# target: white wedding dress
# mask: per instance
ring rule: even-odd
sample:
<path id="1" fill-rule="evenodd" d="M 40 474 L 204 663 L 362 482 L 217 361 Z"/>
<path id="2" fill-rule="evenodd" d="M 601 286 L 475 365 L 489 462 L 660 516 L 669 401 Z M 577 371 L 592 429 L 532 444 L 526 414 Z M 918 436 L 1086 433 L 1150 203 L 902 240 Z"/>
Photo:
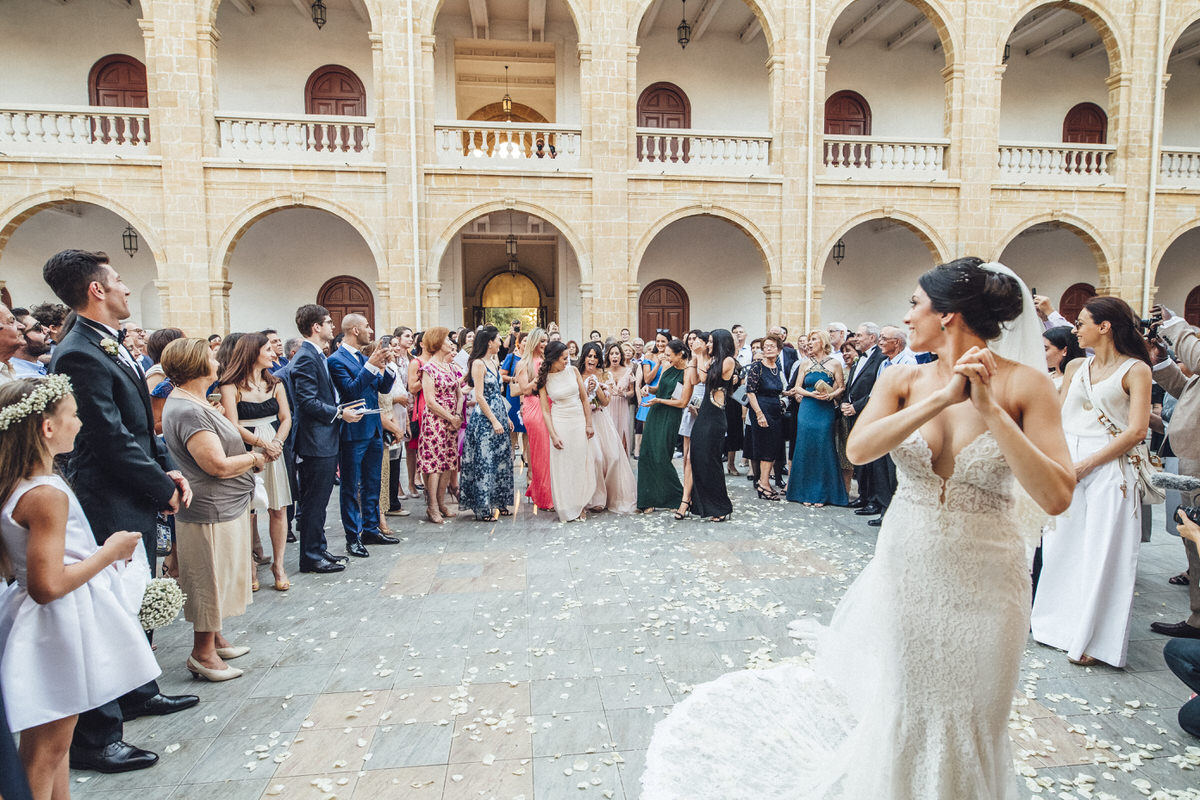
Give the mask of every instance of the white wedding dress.
<path id="1" fill-rule="evenodd" d="M 735 672 L 700 686 L 655 728 L 643 777 L 644 800 L 756 800 L 839 797 L 848 800 L 993 800 L 1016 797 L 1007 726 L 1029 624 L 1030 580 L 1011 472 L 992 434 L 987 431 L 960 451 L 951 477 L 944 481 L 931 469 L 932 453 L 918 430 L 893 451 L 899 486 L 881 527 L 875 557 L 848 590 L 827 629 L 819 629 L 812 668 L 790 663 L 772 669 Z"/>

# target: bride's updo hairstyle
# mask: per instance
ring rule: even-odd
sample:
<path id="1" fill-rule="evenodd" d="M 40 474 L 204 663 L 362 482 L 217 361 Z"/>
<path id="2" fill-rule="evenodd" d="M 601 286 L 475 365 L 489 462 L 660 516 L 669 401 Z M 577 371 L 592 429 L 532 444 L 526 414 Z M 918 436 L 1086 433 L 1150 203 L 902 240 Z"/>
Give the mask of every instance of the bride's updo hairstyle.
<path id="1" fill-rule="evenodd" d="M 975 257 L 964 257 L 938 266 L 922 274 L 917 281 L 930 299 L 932 307 L 937 313 L 958 313 L 969 329 L 985 340 L 993 340 L 1001 334 L 1001 325 L 1016 319 L 1022 312 L 1024 299 L 1018 282 L 1010 276 L 984 269 L 982 259 Z"/>

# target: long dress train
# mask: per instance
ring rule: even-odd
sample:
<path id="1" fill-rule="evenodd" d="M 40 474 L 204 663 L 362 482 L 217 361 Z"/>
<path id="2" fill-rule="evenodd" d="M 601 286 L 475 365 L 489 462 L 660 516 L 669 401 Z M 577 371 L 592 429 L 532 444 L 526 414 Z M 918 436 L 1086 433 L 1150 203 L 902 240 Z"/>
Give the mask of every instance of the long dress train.
<path id="1" fill-rule="evenodd" d="M 593 509 L 602 507 L 619 514 L 629 514 L 635 510 L 637 495 L 636 481 L 626 450 L 614 421 L 613 408 L 622 406 L 628 410 L 628 404 L 623 396 L 611 395 L 608 406 L 594 405 L 591 414 L 595 434 L 589 443 L 595 467 L 595 489 L 588 504 Z M 598 381 L 593 375 L 585 380 L 585 388 L 590 399 L 595 397 Z"/>
<path id="2" fill-rule="evenodd" d="M 652 508 L 675 508 L 682 502 L 682 485 L 672 460 L 683 409 L 659 404 L 655 404 L 649 407 L 643 430 L 638 471 L 637 507 L 641 509 Z M 663 370 L 655 392 L 656 397 L 669 400 L 684 377 L 684 371 L 675 367 Z"/>
<path id="3" fill-rule="evenodd" d="M 642 800 L 795 800 L 799 798 L 843 798 L 847 800 L 995 800 L 1016 798 L 1007 723 L 1028 629 L 1030 581 L 1023 540 L 1016 516 L 1011 473 L 993 436 L 987 431 L 960 451 L 952 475 L 945 482 L 932 470 L 930 449 L 917 431 L 893 451 L 901 482 L 879 533 L 876 555 L 846 593 L 828 628 L 819 633 L 813 667 L 791 663 L 771 669 L 734 672 L 698 688 L 657 725 L 647 755 Z"/>
<path id="4" fill-rule="evenodd" d="M 835 442 L 837 409 L 835 401 L 824 401 L 811 397 L 803 397 L 797 407 L 796 424 L 797 428 L 792 468 L 787 485 L 787 500 L 794 502 L 847 505 L 848 498 L 840 470 Z M 822 380 L 832 386 L 835 380 L 833 375 L 822 368 L 814 368 L 804 375 L 803 388 L 808 391 L 816 391 L 816 383 Z"/>
<path id="5" fill-rule="evenodd" d="M 575 367 L 570 367 L 547 376 L 546 390 L 552 402 L 550 412 L 556 433 L 564 445 L 561 449 L 550 446 L 549 463 L 554 506 L 560 520 L 564 522 L 575 520 L 584 512 L 593 493 L 595 485 L 595 468 L 586 431 L 584 411 L 578 388 L 578 372 Z"/>
<path id="6" fill-rule="evenodd" d="M 554 502 L 553 497 L 550 464 L 550 444 L 549 435 L 542 414 L 539 397 L 536 392 L 521 398 L 521 415 L 526 429 L 529 446 L 529 484 L 525 493 L 537 508 L 544 510 L 552 509 Z M 534 359 L 529 367 L 536 375 L 543 359 Z"/>

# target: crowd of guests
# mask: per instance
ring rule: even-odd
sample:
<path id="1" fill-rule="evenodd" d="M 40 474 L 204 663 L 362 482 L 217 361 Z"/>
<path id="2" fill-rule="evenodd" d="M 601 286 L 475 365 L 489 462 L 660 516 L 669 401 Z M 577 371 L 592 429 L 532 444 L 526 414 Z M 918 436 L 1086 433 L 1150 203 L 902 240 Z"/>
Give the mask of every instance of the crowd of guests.
<path id="1" fill-rule="evenodd" d="M 288 592 L 287 543 L 297 542 L 299 571 L 336 574 L 374 547 L 399 543 L 387 520 L 411 515 L 405 501 L 424 498 L 424 519 L 437 526 L 461 517 L 491 523 L 518 510 L 518 474 L 525 473 L 524 503 L 568 523 L 596 513 L 670 512 L 677 519 L 729 520 L 733 512 L 727 478 L 745 473 L 760 501 L 850 507 L 877 526 L 897 487 L 891 457 L 853 466 L 846 455 L 846 440 L 884 370 L 926 363 L 934 357 L 908 349 L 905 327 L 862 322 L 853 332 L 837 321 L 793 340 L 781 325 L 752 340 L 743 325 L 687 332 L 658 329 L 652 339 L 592 330 L 583 345 L 548 327 L 398 328 L 381 337 L 359 313 L 334 322 L 328 310 L 312 303 L 296 309 L 296 335 L 285 340 L 276 329 L 194 337 L 174 327 L 147 332 L 129 319 L 128 290 L 104 254 L 72 250 L 55 255 L 43 275 L 62 303 L 0 310 L 0 571 L 14 581 L 0 604 L 0 634 L 22 606 L 62 603 L 81 587 L 101 598 L 66 611 L 112 627 L 135 663 L 150 658 L 150 642 L 127 632 L 112 582 L 132 550 L 144 550 L 150 569 L 176 577 L 187 596 L 184 614 L 194 633 L 185 667 L 197 678 L 223 682 L 244 674 L 233 662 L 250 651 L 222 635 L 224 620 L 242 614 L 259 588 L 258 568 L 270 566 L 273 590 Z M 1198 332 L 1164 307 L 1148 340 L 1130 306 L 1115 298 L 1094 298 L 1071 324 L 1039 296 L 1048 373 L 1060 391 L 1063 423 L 1079 480 L 1072 507 L 1047 534 L 1034 562 L 1033 637 L 1066 653 L 1073 663 L 1124 666 L 1144 509 L 1127 453 L 1155 429 L 1157 449 L 1186 474 L 1200 475 Z M 112 772 L 150 767 L 158 756 L 122 741 L 122 722 L 143 715 L 172 713 L 197 704 L 197 696 L 162 696 L 150 670 L 71 662 L 52 666 L 79 668 L 78 691 L 50 702 L 34 694 L 12 694 L 16 671 L 52 667 L 37 653 L 8 651 L 0 674 L 13 730 L 23 730 L 21 755 L 38 797 L 58 793 L 70 766 Z M 1175 638 L 1166 656 L 1181 677 L 1194 682 L 1200 658 L 1200 526 L 1175 516 L 1169 503 L 1169 528 L 1183 534 L 1188 570 L 1171 581 L 1190 588 L 1191 617 L 1152 628 Z M 332 552 L 324 533 L 327 507 L 336 485 L 346 554 Z M 1181 725 L 1200 734 L 1200 709 L 1191 707 Z M 65 622 L 49 614 L 43 636 Z"/>

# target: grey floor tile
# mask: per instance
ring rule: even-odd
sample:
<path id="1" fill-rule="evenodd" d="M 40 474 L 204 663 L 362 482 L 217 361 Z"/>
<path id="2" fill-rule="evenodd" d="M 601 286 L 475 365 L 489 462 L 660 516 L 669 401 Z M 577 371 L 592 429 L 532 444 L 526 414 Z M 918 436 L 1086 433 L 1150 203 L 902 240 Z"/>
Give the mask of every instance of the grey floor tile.
<path id="1" fill-rule="evenodd" d="M 609 791 L 613 800 L 624 800 L 627 796 L 623 789 L 617 765 L 609 754 L 602 758 L 598 756 L 575 756 L 560 758 L 535 758 L 533 763 L 534 781 L 534 800 L 562 800 L 569 797 L 608 797 Z"/>
<path id="2" fill-rule="evenodd" d="M 270 785 L 270 781 L 262 779 L 252 779 L 243 781 L 225 781 L 217 783 L 193 784 L 180 785 L 167 800 L 259 800 Z"/>
<path id="3" fill-rule="evenodd" d="M 371 770 L 444 764 L 448 762 L 453 734 L 453 725 L 439 725 L 429 722 L 401 723 L 383 726 L 377 732 L 371 747 L 372 757 L 366 767 Z"/>
<path id="4" fill-rule="evenodd" d="M 648 706 L 670 705 L 673 701 L 669 688 L 660 674 L 635 674 L 637 675 L 602 677 L 598 680 L 602 700 L 605 710 L 631 708 L 644 708 Z"/>
<path id="5" fill-rule="evenodd" d="M 280 667 L 272 667 L 262 675 L 258 684 L 251 693 L 251 697 L 267 697 L 291 694 L 294 695 L 317 694 L 321 692 L 332 674 L 334 666 L 326 664 L 304 665 Z"/>
<path id="6" fill-rule="evenodd" d="M 618 750 L 640 750 L 648 747 L 656 723 L 665 718 L 668 707 L 660 706 L 649 706 L 634 708 L 606 708 L 605 712 L 612 738 Z"/>
<path id="7" fill-rule="evenodd" d="M 577 679 L 533 681 L 530 685 L 531 711 L 535 714 L 547 714 L 586 711 L 599 711 L 602 707 L 599 680 L 593 677 Z"/>
<path id="8" fill-rule="evenodd" d="M 603 711 L 590 711 L 553 715 L 534 715 L 533 720 L 533 750 L 534 757 L 600 753 L 612 748 L 612 736 Z"/>
<path id="9" fill-rule="evenodd" d="M 304 695 L 255 697 L 245 700 L 233 715 L 227 718 L 222 729 L 222 735 L 241 735 L 264 734 L 275 732 L 297 732 L 317 695 L 313 694 Z"/>

